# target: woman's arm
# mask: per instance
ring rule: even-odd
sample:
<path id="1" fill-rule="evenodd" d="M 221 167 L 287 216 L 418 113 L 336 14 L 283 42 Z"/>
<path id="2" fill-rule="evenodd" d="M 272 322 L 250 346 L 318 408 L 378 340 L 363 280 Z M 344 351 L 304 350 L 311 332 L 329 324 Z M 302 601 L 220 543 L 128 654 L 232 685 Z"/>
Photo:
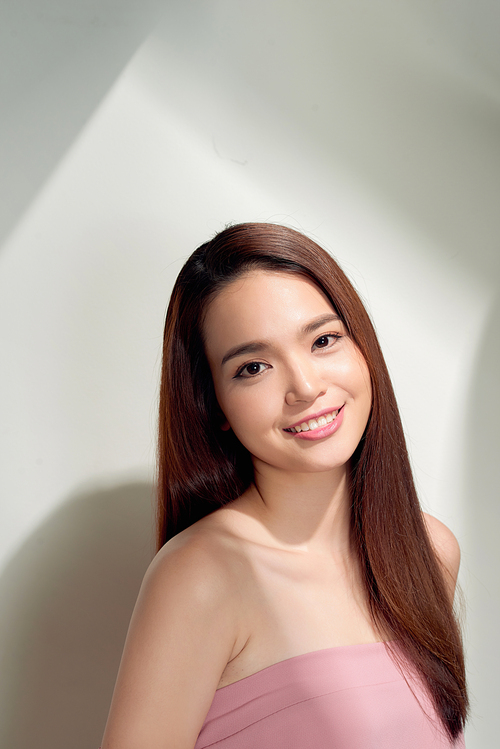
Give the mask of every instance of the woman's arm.
<path id="1" fill-rule="evenodd" d="M 449 589 L 451 598 L 453 601 L 460 563 L 460 548 L 457 539 L 449 528 L 436 518 L 426 513 L 423 513 L 424 521 L 431 541 L 444 570 L 445 580 Z"/>
<path id="2" fill-rule="evenodd" d="M 160 551 L 146 574 L 130 624 L 101 749 L 193 749 L 223 671 L 236 644 L 238 632 L 235 600 L 238 596 L 235 583 L 231 578 L 230 566 L 222 550 L 212 541 L 199 536 L 183 542 L 173 539 Z"/>

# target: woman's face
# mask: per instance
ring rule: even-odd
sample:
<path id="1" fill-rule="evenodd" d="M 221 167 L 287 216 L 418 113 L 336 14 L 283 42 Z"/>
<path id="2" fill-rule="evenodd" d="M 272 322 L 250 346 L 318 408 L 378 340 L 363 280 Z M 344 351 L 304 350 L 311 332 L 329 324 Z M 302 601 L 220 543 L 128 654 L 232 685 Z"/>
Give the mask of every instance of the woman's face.
<path id="1" fill-rule="evenodd" d="M 289 472 L 308 472 L 333 470 L 346 465 L 362 437 L 371 409 L 371 384 L 366 362 L 349 337 L 327 298 L 311 281 L 295 274 L 256 270 L 243 275 L 223 289 L 208 307 L 204 322 L 205 344 L 218 402 L 226 420 L 221 428 L 230 428 L 251 454 L 257 472 L 266 466 Z"/>

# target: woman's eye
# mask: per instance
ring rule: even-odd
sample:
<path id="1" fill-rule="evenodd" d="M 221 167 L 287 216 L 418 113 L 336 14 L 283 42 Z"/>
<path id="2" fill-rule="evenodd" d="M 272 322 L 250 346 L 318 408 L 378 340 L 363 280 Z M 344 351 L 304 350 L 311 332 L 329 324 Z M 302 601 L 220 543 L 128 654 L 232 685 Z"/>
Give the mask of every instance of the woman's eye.
<path id="1" fill-rule="evenodd" d="M 240 377 L 247 378 L 252 377 L 261 373 L 265 369 L 266 365 L 260 362 L 252 362 L 241 367 L 236 374 L 236 377 Z"/>
<path id="2" fill-rule="evenodd" d="M 341 337 L 340 334 L 336 334 L 332 333 L 333 334 L 326 334 L 319 337 L 314 343 L 313 347 L 320 348 L 325 348 L 333 344 L 337 340 Z"/>

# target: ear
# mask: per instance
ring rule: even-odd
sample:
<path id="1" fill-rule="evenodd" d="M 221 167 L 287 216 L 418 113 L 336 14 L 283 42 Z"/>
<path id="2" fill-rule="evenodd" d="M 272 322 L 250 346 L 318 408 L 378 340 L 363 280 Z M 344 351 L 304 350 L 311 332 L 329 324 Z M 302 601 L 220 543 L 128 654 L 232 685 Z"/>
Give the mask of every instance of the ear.
<path id="1" fill-rule="evenodd" d="M 220 426 L 221 430 L 225 431 L 229 431 L 231 428 L 229 422 L 226 420 L 224 420 L 221 424 Z"/>

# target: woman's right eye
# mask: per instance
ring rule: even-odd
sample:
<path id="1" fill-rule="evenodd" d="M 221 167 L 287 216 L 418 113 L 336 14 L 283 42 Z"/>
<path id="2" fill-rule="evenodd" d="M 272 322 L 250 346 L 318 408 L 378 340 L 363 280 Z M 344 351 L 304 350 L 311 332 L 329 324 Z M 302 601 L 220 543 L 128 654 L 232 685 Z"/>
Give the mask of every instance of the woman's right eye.
<path id="1" fill-rule="evenodd" d="M 266 367 L 265 363 L 259 362 L 252 362 L 242 366 L 236 373 L 235 377 L 248 378 L 253 377 L 262 373 Z"/>

